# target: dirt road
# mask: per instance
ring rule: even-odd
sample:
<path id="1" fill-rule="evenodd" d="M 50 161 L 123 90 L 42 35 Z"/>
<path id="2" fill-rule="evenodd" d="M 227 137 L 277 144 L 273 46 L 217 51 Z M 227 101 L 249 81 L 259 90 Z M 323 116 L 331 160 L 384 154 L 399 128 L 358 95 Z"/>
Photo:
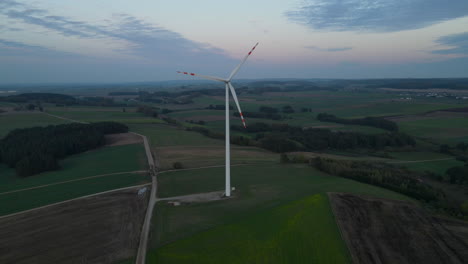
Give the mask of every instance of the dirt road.
<path id="1" fill-rule="evenodd" d="M 415 264 L 441 264 L 446 263 L 461 264 L 468 260 L 468 224 L 463 222 L 449 219 L 442 219 L 431 216 L 414 204 L 407 202 L 366 197 L 340 193 L 333 193 L 329 195 L 334 214 L 341 231 L 342 235 L 348 246 L 354 263 L 368 264 L 379 263 L 384 264 L 388 263 Z"/>
<path id="2" fill-rule="evenodd" d="M 157 176 L 159 169 L 159 164 L 157 160 L 155 161 L 151 152 L 150 146 L 146 136 L 136 133 L 132 133 L 142 137 L 149 166 L 149 170 L 152 180 L 152 184 L 150 196 L 141 232 L 137 254 L 136 261 L 137 264 L 144 264 L 146 261 L 146 254 L 148 239 L 151 223 L 151 219 L 153 214 L 153 210 L 156 203 L 157 191 Z"/>

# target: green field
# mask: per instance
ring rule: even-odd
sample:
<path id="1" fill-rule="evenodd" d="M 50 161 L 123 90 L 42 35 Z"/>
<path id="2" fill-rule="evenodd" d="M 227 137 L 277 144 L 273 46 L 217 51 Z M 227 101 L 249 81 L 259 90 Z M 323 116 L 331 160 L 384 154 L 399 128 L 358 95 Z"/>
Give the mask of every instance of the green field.
<path id="1" fill-rule="evenodd" d="M 118 122 L 126 124 L 145 123 L 164 123 L 162 120 L 148 117 L 145 117 L 142 113 L 138 113 L 134 107 L 125 107 L 126 111 L 123 113 L 123 107 L 49 107 L 45 109 L 48 113 L 66 118 L 83 122 L 89 122 L 112 121 Z"/>
<path id="2" fill-rule="evenodd" d="M 463 162 L 457 160 L 452 156 L 440 153 L 432 152 L 392 152 L 391 156 L 400 161 L 392 161 L 389 163 L 393 163 L 396 165 L 403 166 L 413 170 L 422 172 L 427 171 L 439 174 L 444 175 L 447 169 L 457 166 L 463 166 Z"/>
<path id="3" fill-rule="evenodd" d="M 1 214 L 5 214 L 32 208 L 50 203 L 78 197 L 80 196 L 127 186 L 134 185 L 144 182 L 149 182 L 150 180 L 146 173 L 138 174 L 133 174 L 129 173 L 125 174 L 113 175 L 79 181 L 74 181 L 85 178 L 104 174 L 145 170 L 147 169 L 146 158 L 143 145 L 139 144 L 132 144 L 132 145 L 105 147 L 95 150 L 71 156 L 59 162 L 62 170 L 46 172 L 36 175 L 24 178 L 20 178 L 15 175 L 14 169 L 7 168 L 4 164 L 0 164 L 0 200 Z M 72 182 L 49 186 L 42 188 L 11 193 L 5 193 L 7 192 L 62 182 L 73 181 Z"/>
<path id="4" fill-rule="evenodd" d="M 153 220 L 153 233 L 149 255 L 151 258 L 168 257 L 167 261 L 157 263 L 172 263 L 177 260 L 176 255 L 172 258 L 165 253 L 165 245 L 172 252 L 179 252 L 183 257 L 188 252 L 196 252 L 199 244 L 206 243 L 204 231 L 209 233 L 210 239 L 221 241 L 225 239 L 225 226 L 234 225 L 248 225 L 249 219 L 259 212 L 263 212 L 267 215 L 282 206 L 315 194 L 320 194 L 324 197 L 326 192 L 348 192 L 397 199 L 409 199 L 404 196 L 384 189 L 325 174 L 305 165 L 283 165 L 271 163 L 269 164 L 232 167 L 232 186 L 236 187 L 233 199 L 201 204 L 191 204 L 175 207 L 163 202 L 157 204 Z M 224 168 L 212 168 L 207 169 L 161 173 L 158 178 L 159 182 L 159 196 L 164 197 L 212 191 L 224 190 Z M 199 251 L 201 255 L 191 255 L 191 261 L 202 263 L 205 259 L 204 252 L 213 250 L 218 251 L 218 247 L 214 244 L 212 249 L 208 244 L 205 251 Z M 237 238 L 232 243 L 243 245 L 248 244 L 250 240 Z M 342 242 L 328 246 L 339 252 Z M 311 214 L 323 214 L 323 208 L 316 212 L 312 210 Z M 276 230 L 271 229 L 263 232 L 275 234 Z M 328 213 L 322 216 L 330 220 L 332 216 Z M 188 244 L 180 239 L 187 239 L 192 242 Z M 261 223 L 255 222 L 259 229 Z M 332 219 L 329 225 L 335 225 Z M 248 252 L 240 252 L 242 256 Z M 338 232 L 335 226 L 333 232 Z M 248 246 L 244 250 L 251 250 Z M 160 256 L 159 249 L 163 250 Z"/>
<path id="5" fill-rule="evenodd" d="M 71 156 L 59 162 L 61 170 L 45 172 L 40 174 L 24 178 L 16 177 L 14 169 L 7 168 L 3 163 L 0 167 L 0 193 L 20 189 L 26 188 L 58 182 L 71 180 L 104 174 L 145 170 L 147 167 L 143 144 L 134 144 L 130 145 L 105 147 L 95 150 Z"/>
<path id="6" fill-rule="evenodd" d="M 147 124 L 130 124 L 129 126 L 131 131 L 146 135 L 150 143 L 154 147 L 179 146 L 196 146 L 200 145 L 207 146 L 218 146 L 223 145 L 223 141 L 208 138 L 198 133 L 186 131 L 183 129 L 167 125 Z"/>
<path id="7" fill-rule="evenodd" d="M 0 194 L 0 215 L 5 215 L 42 206 L 96 193 L 146 183 L 150 182 L 150 177 L 145 173 L 141 174 L 123 174 L 104 177 L 87 179 L 80 181 L 72 182 L 49 186 L 42 188 L 29 190 L 7 194 Z"/>
<path id="8" fill-rule="evenodd" d="M 19 128 L 25 128 L 39 126 L 56 125 L 58 124 L 69 123 L 69 121 L 64 120 L 53 117 L 43 114 L 39 112 L 31 113 L 27 113 L 21 112 L 23 113 L 16 113 L 6 114 L 0 115 L 0 139 L 7 135 L 9 131 Z"/>
<path id="9" fill-rule="evenodd" d="M 468 117 L 456 117 L 450 118 L 444 117 L 446 118 L 432 118 L 406 121 L 402 121 L 398 123 L 402 131 L 411 135 L 419 137 L 428 138 L 439 142 L 451 144 L 455 144 L 462 141 L 468 142 Z"/>
<path id="10" fill-rule="evenodd" d="M 162 247 L 148 255 L 148 263 L 351 263 L 346 246 L 342 240 L 329 205 L 327 196 L 323 194 L 317 194 L 258 213 L 240 221 L 230 224 L 217 227 L 190 237 Z"/>

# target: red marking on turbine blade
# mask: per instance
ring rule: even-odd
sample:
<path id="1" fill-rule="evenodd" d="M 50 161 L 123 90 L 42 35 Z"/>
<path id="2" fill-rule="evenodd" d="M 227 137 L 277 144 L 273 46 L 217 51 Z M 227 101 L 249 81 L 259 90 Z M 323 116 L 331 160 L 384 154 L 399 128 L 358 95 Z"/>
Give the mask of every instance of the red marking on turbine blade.
<path id="1" fill-rule="evenodd" d="M 240 112 L 240 115 L 243 119 L 243 115 L 242 112 Z"/>
<path id="2" fill-rule="evenodd" d="M 192 76 L 196 75 L 194 73 L 190 73 L 191 77 Z"/>
<path id="3" fill-rule="evenodd" d="M 247 54 L 250 55 L 251 55 L 252 51 L 251 51 Z"/>

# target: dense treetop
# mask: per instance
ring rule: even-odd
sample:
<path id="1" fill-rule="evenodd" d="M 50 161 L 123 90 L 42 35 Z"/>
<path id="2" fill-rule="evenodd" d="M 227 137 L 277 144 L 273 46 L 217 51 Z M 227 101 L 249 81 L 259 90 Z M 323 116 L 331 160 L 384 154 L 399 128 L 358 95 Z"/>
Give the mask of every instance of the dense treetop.
<path id="1" fill-rule="evenodd" d="M 128 132 L 128 127 L 122 124 L 113 122 L 98 122 L 100 123 L 82 124 L 76 123 L 57 125 L 53 126 L 18 129 L 12 131 L 4 138 L 0 142 L 0 161 L 15 169 L 18 176 L 30 176 L 45 171 L 59 169 L 58 160 L 70 155 L 90 150 L 104 144 L 104 135 L 107 134 Z"/>

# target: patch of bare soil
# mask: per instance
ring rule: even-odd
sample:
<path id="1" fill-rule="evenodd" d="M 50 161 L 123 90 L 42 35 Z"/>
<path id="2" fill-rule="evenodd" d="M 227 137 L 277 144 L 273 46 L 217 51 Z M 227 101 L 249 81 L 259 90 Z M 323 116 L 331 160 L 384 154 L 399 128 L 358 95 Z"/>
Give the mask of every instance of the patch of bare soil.
<path id="1" fill-rule="evenodd" d="M 139 237 L 149 196 L 149 191 L 144 192 L 138 188 L 134 188 L 76 200 L 11 216 L 12 217 L 0 218 L 0 263 L 34 263 L 38 264 L 47 263 L 110 263 L 135 256 L 138 247 Z"/>
<path id="2" fill-rule="evenodd" d="M 164 198 L 160 198 L 157 200 L 161 200 L 168 201 L 172 203 L 175 201 L 181 203 L 200 203 L 214 201 L 225 199 L 227 198 L 223 196 L 225 192 L 226 191 L 214 191 L 216 192 L 200 193 L 195 194 L 180 196 Z"/>
<path id="3" fill-rule="evenodd" d="M 427 264 L 458 263 L 463 264 L 468 258 L 468 224 L 454 220 L 436 218 L 429 215 L 414 204 L 407 202 L 374 198 L 338 193 L 329 193 L 332 207 L 343 237 L 348 246 L 354 263 L 370 264 L 379 263 L 402 263 L 415 264 L 422 263 Z"/>
<path id="4" fill-rule="evenodd" d="M 137 135 L 130 133 L 120 133 L 118 134 L 113 134 L 105 135 L 105 141 L 106 146 L 111 146 L 126 145 L 138 143 L 142 143 L 143 141 L 141 137 Z"/>

